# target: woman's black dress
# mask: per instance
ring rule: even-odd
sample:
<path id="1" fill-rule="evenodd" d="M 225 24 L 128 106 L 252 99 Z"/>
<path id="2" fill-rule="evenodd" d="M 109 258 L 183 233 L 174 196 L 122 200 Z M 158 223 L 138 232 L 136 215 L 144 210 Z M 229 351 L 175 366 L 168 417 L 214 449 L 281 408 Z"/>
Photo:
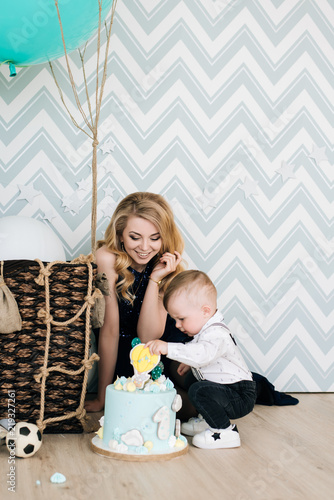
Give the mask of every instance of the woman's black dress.
<path id="1" fill-rule="evenodd" d="M 134 371 L 130 361 L 129 354 L 132 348 L 131 343 L 132 339 L 138 336 L 137 331 L 137 325 L 141 308 L 144 298 L 150 275 L 153 268 L 153 261 L 150 261 L 143 272 L 139 272 L 129 266 L 128 270 L 134 275 L 134 282 L 132 286 L 132 293 L 136 296 L 133 305 L 127 300 L 123 299 L 119 299 L 119 343 L 118 354 L 114 376 L 114 380 L 119 376 L 123 376 L 128 377 L 134 375 Z M 191 339 L 175 327 L 175 321 L 167 314 L 165 330 L 161 339 L 170 342 L 185 342 Z M 169 360 L 164 357 L 163 361 L 166 371 Z"/>

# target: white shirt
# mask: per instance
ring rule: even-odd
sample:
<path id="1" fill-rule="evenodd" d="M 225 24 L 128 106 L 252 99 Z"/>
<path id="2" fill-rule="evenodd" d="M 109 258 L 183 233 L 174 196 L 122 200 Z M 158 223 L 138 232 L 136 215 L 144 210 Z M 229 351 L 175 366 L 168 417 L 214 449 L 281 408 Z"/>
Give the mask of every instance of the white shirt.
<path id="1" fill-rule="evenodd" d="M 191 366 L 194 376 L 199 380 L 207 380 L 218 383 L 229 384 L 244 380 L 252 380 L 252 375 L 245 362 L 228 328 L 224 322 L 223 315 L 218 310 L 202 328 L 199 333 L 194 336 L 193 340 L 185 344 L 179 343 L 168 343 L 168 353 L 166 357 Z"/>

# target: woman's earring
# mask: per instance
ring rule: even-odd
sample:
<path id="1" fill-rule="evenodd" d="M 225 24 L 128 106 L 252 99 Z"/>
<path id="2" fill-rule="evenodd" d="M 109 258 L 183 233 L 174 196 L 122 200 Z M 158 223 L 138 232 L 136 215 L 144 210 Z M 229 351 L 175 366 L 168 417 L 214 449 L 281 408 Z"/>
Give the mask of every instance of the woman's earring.
<path id="1" fill-rule="evenodd" d="M 125 243 L 121 242 L 121 247 L 122 251 L 125 251 L 124 244 Z"/>

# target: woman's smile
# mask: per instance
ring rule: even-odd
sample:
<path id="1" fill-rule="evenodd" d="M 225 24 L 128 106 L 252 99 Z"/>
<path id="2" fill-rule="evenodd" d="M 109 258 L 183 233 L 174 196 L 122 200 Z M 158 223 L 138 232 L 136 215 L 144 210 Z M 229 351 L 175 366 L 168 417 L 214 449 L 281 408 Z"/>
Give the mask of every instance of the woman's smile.
<path id="1" fill-rule="evenodd" d="M 135 252 L 140 256 L 138 257 L 145 258 L 151 254 L 151 252 L 145 252 L 145 253 L 138 251 Z"/>

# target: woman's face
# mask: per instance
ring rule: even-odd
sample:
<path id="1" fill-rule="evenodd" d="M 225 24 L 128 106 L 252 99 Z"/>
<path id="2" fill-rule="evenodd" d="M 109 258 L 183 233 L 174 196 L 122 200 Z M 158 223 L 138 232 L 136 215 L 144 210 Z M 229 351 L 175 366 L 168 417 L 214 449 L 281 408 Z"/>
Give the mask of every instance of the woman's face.
<path id="1" fill-rule="evenodd" d="M 125 228 L 120 239 L 124 246 L 125 250 L 132 260 L 132 267 L 138 271 L 142 271 L 153 257 L 159 253 L 162 244 L 161 237 L 158 229 L 154 224 L 147 220 L 136 216 L 131 216 L 128 220 Z"/>

